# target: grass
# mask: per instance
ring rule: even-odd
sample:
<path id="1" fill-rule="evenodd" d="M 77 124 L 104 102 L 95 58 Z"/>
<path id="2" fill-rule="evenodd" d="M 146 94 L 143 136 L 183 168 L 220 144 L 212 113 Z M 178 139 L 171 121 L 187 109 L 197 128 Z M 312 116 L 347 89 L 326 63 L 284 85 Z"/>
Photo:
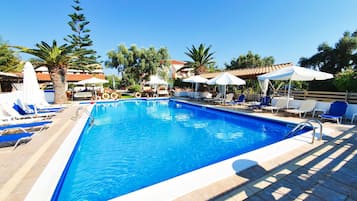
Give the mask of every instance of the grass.
<path id="1" fill-rule="evenodd" d="M 121 97 L 122 99 L 133 98 L 135 97 L 131 95 L 123 94 Z"/>

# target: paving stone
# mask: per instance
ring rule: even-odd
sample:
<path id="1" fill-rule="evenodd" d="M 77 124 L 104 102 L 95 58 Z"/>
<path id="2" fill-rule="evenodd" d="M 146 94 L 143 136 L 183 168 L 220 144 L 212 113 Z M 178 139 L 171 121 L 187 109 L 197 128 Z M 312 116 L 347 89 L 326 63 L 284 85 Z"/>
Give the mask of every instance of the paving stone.
<path id="1" fill-rule="evenodd" d="M 316 185 L 312 190 L 312 192 L 313 194 L 321 199 L 328 201 L 344 201 L 347 197 L 347 196 L 330 189 L 325 187 L 322 185 Z"/>
<path id="2" fill-rule="evenodd" d="M 356 201 L 356 199 L 353 199 L 349 198 L 345 201 Z"/>
<path id="3" fill-rule="evenodd" d="M 259 192 L 260 193 L 254 195 L 254 197 L 260 197 L 265 200 L 276 200 L 273 195 L 273 192 L 272 192 L 266 190 Z"/>
<path id="4" fill-rule="evenodd" d="M 267 171 L 265 169 L 258 165 L 256 165 L 254 166 L 249 168 L 238 173 L 236 174 L 242 177 L 246 178 L 250 180 L 254 180 L 259 178 L 265 175 L 266 173 L 267 175 Z"/>
<path id="5" fill-rule="evenodd" d="M 349 162 L 342 167 L 345 168 L 352 172 L 354 172 L 357 168 L 357 162 L 354 164 L 352 164 Z"/>
<path id="6" fill-rule="evenodd" d="M 297 200 L 312 201 L 326 201 L 323 199 L 319 199 L 321 198 L 314 196 L 316 195 L 310 194 L 307 195 L 302 198 L 301 196 L 299 200 L 299 197 Z"/>
<path id="7" fill-rule="evenodd" d="M 295 188 L 302 189 L 300 190 L 304 191 L 311 188 L 314 185 L 310 182 L 309 182 L 302 180 L 296 177 L 298 176 L 295 175 L 291 175 L 293 176 L 286 177 L 285 180 L 287 180 L 289 182 L 294 184 Z"/>
<path id="8" fill-rule="evenodd" d="M 340 193 L 349 196 L 353 193 L 352 192 L 356 190 L 357 189 L 353 189 L 353 187 L 348 185 L 343 184 L 331 178 L 328 178 L 324 180 L 319 181 L 321 182 L 319 183 L 325 187 Z"/>
<path id="9" fill-rule="evenodd" d="M 357 201 L 357 190 L 353 190 L 351 194 L 350 198 L 356 201 Z M 356 186 L 355 185 L 355 187 L 356 187 Z"/>
<path id="10" fill-rule="evenodd" d="M 350 174 L 347 175 L 343 173 L 340 171 L 338 172 L 337 172 L 331 175 L 332 178 L 346 185 L 357 186 L 357 181 L 356 177 Z"/>
<path id="11" fill-rule="evenodd" d="M 302 189 L 297 185 L 294 183 L 293 183 L 286 179 L 283 179 L 276 183 L 275 183 L 269 187 L 268 191 L 272 191 L 280 193 L 286 196 L 283 197 L 288 197 L 291 199 L 289 200 L 297 198 L 300 194 L 304 192 L 304 189 Z"/>
<path id="12" fill-rule="evenodd" d="M 244 200 L 247 201 L 267 201 L 267 200 L 260 197 L 256 195 L 254 196 L 252 196 Z"/>
<path id="13" fill-rule="evenodd" d="M 285 179 L 291 183 L 295 184 L 296 185 L 305 190 L 310 188 L 317 184 L 321 178 L 321 175 L 315 174 L 313 174 L 304 169 L 300 169 L 296 171 L 295 170 L 294 174 L 287 176 Z"/>
<path id="14" fill-rule="evenodd" d="M 342 174 L 343 174 L 348 177 L 351 177 L 352 180 L 357 180 L 357 178 L 356 169 L 346 168 L 341 168 L 341 169 L 336 172 Z"/>

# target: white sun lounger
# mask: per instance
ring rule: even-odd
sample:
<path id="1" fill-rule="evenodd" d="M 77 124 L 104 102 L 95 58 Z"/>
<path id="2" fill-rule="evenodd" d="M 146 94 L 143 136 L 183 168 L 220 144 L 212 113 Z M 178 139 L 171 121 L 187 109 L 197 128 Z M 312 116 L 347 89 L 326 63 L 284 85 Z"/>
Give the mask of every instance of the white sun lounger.
<path id="1" fill-rule="evenodd" d="M 307 100 L 303 101 L 299 108 L 295 109 L 289 109 L 285 110 L 286 112 L 294 114 L 299 114 L 300 119 L 301 117 L 301 115 L 304 114 L 303 118 L 304 117 L 305 117 L 308 112 L 313 112 L 314 109 L 316 105 L 317 101 L 315 100 Z"/>
<path id="2" fill-rule="evenodd" d="M 3 111 L 3 113 L 5 113 L 12 119 L 18 119 L 35 118 L 48 118 L 56 115 L 55 114 L 54 112 L 43 113 L 31 114 L 25 114 L 23 115 L 21 114 L 13 108 L 13 106 L 9 104 L 0 103 L 0 107 Z"/>
<path id="3" fill-rule="evenodd" d="M 274 105 L 270 106 L 265 106 L 261 108 L 264 110 L 270 110 L 273 114 L 275 110 L 276 114 L 277 112 L 278 114 L 279 110 L 287 107 L 288 99 L 286 98 L 281 98 L 277 99 L 277 100 Z"/>
<path id="4" fill-rule="evenodd" d="M 221 98 L 222 94 L 220 93 L 219 93 L 213 98 L 205 98 L 202 100 L 209 102 L 220 101 L 223 99 Z"/>

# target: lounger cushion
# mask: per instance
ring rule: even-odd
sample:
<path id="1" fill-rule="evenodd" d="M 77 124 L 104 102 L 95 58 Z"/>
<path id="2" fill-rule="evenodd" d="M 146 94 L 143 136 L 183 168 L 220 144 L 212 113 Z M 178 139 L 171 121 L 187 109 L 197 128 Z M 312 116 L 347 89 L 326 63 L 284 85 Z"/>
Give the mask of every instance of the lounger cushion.
<path id="1" fill-rule="evenodd" d="M 14 134 L 4 135 L 0 136 L 0 147 L 12 146 L 15 145 L 18 140 L 22 138 L 26 138 L 30 139 L 30 138 L 33 134 L 34 133 L 25 132 L 24 133 L 20 133 Z"/>
<path id="2" fill-rule="evenodd" d="M 327 114 L 321 114 L 320 117 L 328 119 L 337 119 L 342 117 L 343 116 L 339 116 Z"/>
<path id="3" fill-rule="evenodd" d="M 28 128 L 42 126 L 53 122 L 51 121 L 42 121 L 38 122 L 24 123 L 18 124 L 14 124 L 4 125 L 0 126 L 0 130 L 10 129 L 15 128 Z"/>

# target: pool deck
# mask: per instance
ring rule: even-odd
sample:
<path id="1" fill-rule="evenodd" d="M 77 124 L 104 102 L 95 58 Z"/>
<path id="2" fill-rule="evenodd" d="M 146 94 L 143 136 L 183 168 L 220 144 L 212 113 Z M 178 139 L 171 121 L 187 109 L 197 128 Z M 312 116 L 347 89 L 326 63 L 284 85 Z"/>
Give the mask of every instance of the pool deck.
<path id="1" fill-rule="evenodd" d="M 308 143 L 304 146 L 263 163 L 259 163 L 252 167 L 220 181 L 211 184 L 176 199 L 177 200 L 263 200 L 357 200 L 357 177 L 355 173 L 357 169 L 356 148 L 357 134 L 357 127 L 348 123 L 340 125 L 333 123 L 327 122 L 323 124 L 325 136 L 323 141 L 316 141 L 313 145 Z M 75 116 L 77 109 L 81 105 L 73 104 L 67 106 L 65 110 L 52 118 L 53 123 L 49 128 L 34 136 L 32 140 L 26 144 L 21 145 L 13 151 L 12 148 L 0 148 L 0 200 L 24 200 L 31 188 L 61 144 L 76 124 L 76 120 L 70 117 Z M 277 114 L 246 111 L 240 106 L 226 106 L 225 109 L 249 112 L 254 115 L 295 122 L 306 120 L 290 116 L 285 116 L 281 113 Z"/>

